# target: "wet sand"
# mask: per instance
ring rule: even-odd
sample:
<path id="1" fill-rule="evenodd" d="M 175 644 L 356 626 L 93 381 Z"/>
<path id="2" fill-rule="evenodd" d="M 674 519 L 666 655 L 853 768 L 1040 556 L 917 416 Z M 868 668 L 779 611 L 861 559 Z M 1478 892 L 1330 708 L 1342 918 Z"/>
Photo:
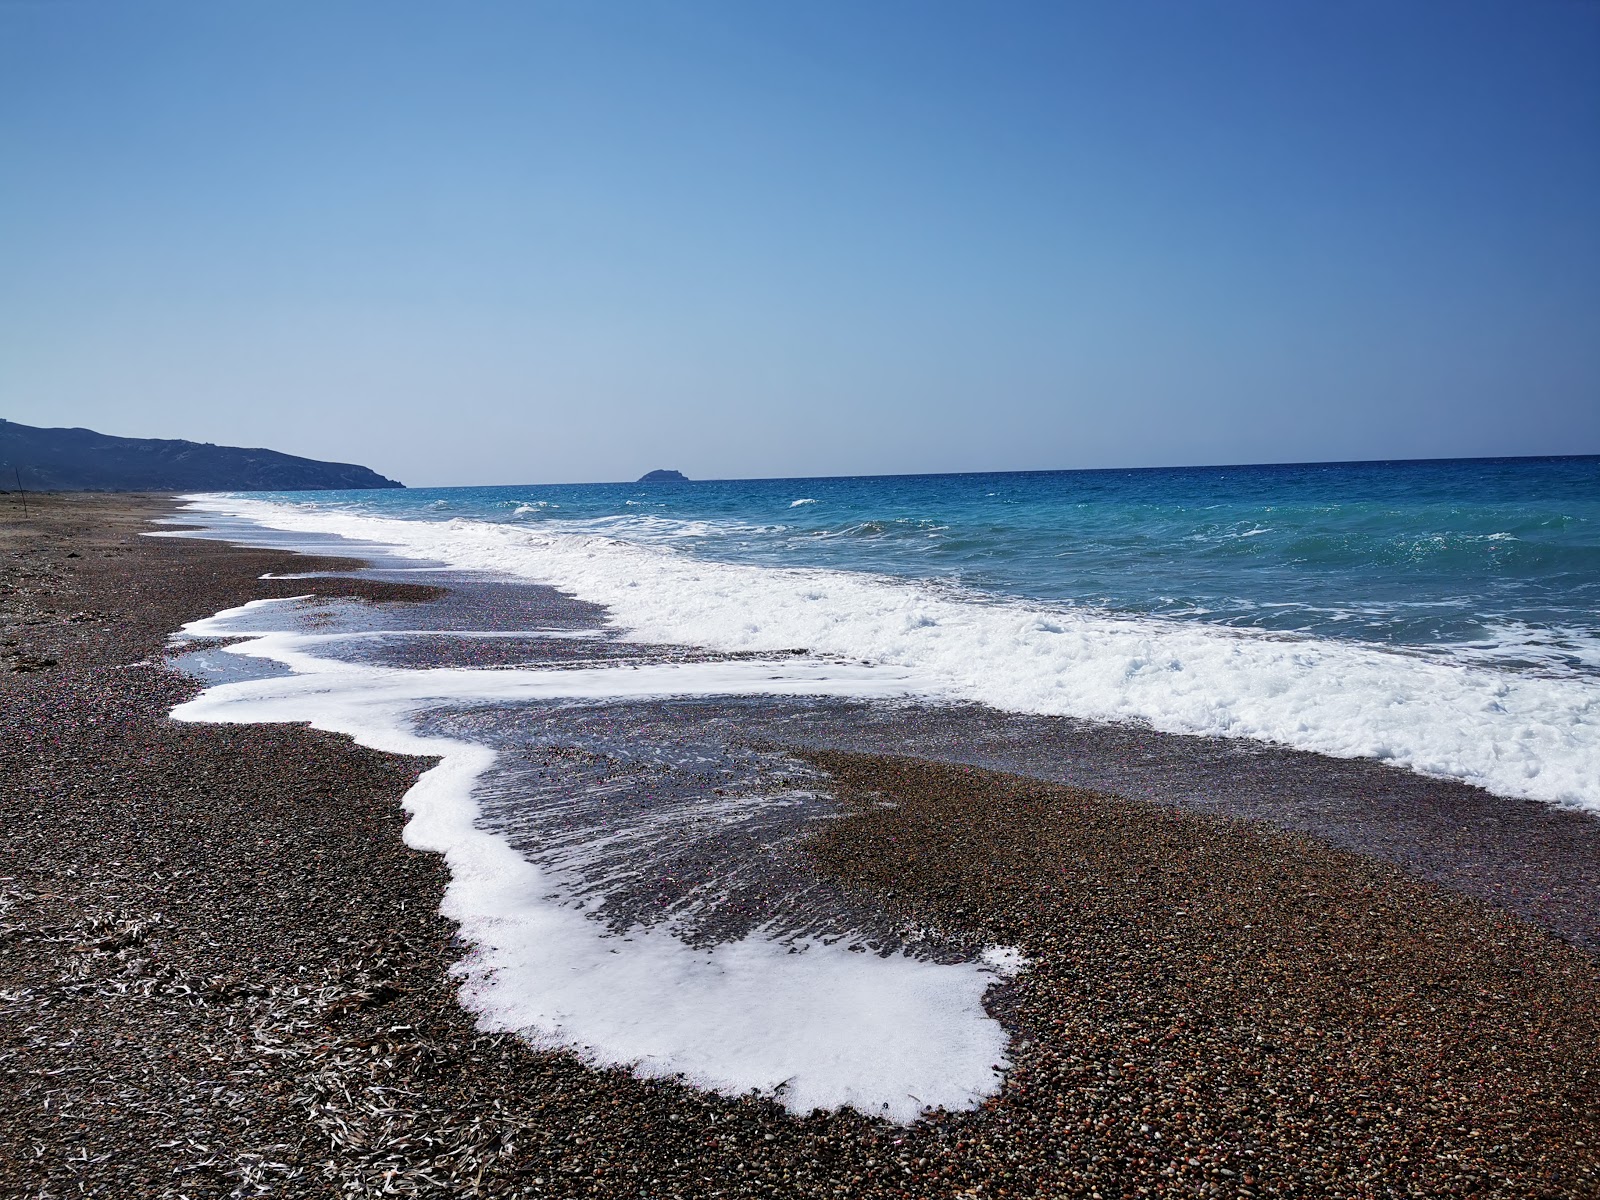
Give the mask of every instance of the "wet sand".
<path id="1" fill-rule="evenodd" d="M 0 674 L 0 1195 L 156 1196 L 454 1194 L 503 1196 L 1600 1195 L 1600 971 L 1592 954 L 1593 820 L 1433 786 L 1380 768 L 1298 756 L 1294 804 L 1271 807 L 1283 779 L 1248 754 L 1231 772 L 1213 743 L 1036 726 L 951 710 L 892 730 L 769 721 L 765 743 L 804 748 L 802 766 L 826 772 L 845 814 L 804 842 L 805 869 L 894 924 L 923 926 L 954 942 L 1019 944 L 1035 966 L 990 999 L 1015 1038 L 1006 1088 L 984 1107 L 897 1128 L 846 1112 L 795 1119 L 766 1099 L 715 1097 L 476 1033 L 446 974 L 463 950 L 436 911 L 445 881 L 441 861 L 402 846 L 399 797 L 426 763 L 379 755 L 301 727 L 181 726 L 164 715 L 198 686 L 165 665 L 163 641 L 179 624 L 256 597 L 316 592 L 387 604 L 438 601 L 434 589 L 364 579 L 260 580 L 306 568 L 307 559 L 207 542 L 137 537 L 168 501 L 125 497 L 31 497 L 28 521 L 3 497 Z M 1377 797 L 1371 809 L 1319 801 L 1318 770 L 1344 793 Z M 1033 778 L 930 757 L 1025 767 Z M 1167 776 L 1137 769 L 1142 756 L 1176 763 Z M 1088 779 L 1134 799 L 1065 786 Z"/>

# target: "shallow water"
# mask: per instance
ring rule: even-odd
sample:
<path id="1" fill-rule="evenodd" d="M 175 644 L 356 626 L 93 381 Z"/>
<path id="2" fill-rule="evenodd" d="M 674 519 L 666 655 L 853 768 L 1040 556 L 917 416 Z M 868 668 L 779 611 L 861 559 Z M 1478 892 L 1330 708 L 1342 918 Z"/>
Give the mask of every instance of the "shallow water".
<path id="1" fill-rule="evenodd" d="M 966 1108 L 998 1090 L 1006 1058 L 1006 1035 L 983 1007 L 984 993 L 1017 964 L 1006 949 L 956 944 L 895 923 L 808 871 L 799 846 L 811 828 L 838 815 L 812 770 L 780 751 L 750 746 L 737 712 L 752 697 L 801 710 L 831 696 L 890 699 L 907 693 L 906 673 L 848 663 L 713 655 L 624 642 L 594 623 L 593 613 L 542 588 L 489 588 L 475 607 L 465 586 L 441 604 L 379 607 L 314 599 L 257 602 L 190 625 L 173 642 L 174 663 L 201 674 L 211 686 L 173 712 L 178 720 L 249 722 L 305 721 L 388 752 L 440 757 L 407 796 L 409 844 L 444 854 L 452 874 L 443 909 L 473 948 L 460 965 L 463 998 L 485 1028 L 513 1029 L 539 1044 L 576 1049 L 595 1060 L 737 1093 L 757 1088 L 799 1112 L 844 1105 L 905 1122 L 929 1107 Z M 498 626 L 520 611 L 526 627 L 470 630 L 459 619 L 478 607 Z M 219 681 L 209 663 L 220 653 L 278 669 L 233 671 Z M 478 649 L 513 650 L 512 661 L 478 661 Z"/>
<path id="2" fill-rule="evenodd" d="M 471 489 L 200 498 L 195 511 L 235 535 L 288 536 L 326 547 L 335 534 L 397 562 L 552 584 L 585 603 L 629 640 L 724 654 L 788 651 L 902 668 L 918 678 L 922 694 L 1024 714 L 1060 716 L 1269 743 L 1340 757 L 1371 759 L 1513 797 L 1600 810 L 1600 458 L 1142 471 Z"/>

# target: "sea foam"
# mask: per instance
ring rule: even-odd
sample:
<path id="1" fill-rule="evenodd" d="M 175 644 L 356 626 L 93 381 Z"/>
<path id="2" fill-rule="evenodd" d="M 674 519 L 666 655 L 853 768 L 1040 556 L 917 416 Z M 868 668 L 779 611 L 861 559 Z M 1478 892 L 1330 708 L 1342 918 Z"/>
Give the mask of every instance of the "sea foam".
<path id="1" fill-rule="evenodd" d="M 495 761 L 494 750 L 471 742 L 416 733 L 416 718 L 440 705 L 755 694 L 893 696 L 917 689 L 908 672 L 857 665 L 751 660 L 534 670 L 406 669 L 347 662 L 317 652 L 349 635 L 306 634 L 291 628 L 290 599 L 253 602 L 184 627 L 183 638 L 242 637 L 227 652 L 274 661 L 294 673 L 217 685 L 172 712 L 178 720 L 205 722 L 307 722 L 385 752 L 439 757 L 405 796 L 407 844 L 444 855 L 451 875 L 441 911 L 474 947 L 457 967 L 463 1000 L 485 1029 L 514 1030 L 540 1046 L 574 1048 L 593 1060 L 735 1094 L 754 1089 L 772 1095 L 795 1113 L 845 1106 L 905 1123 L 931 1107 L 968 1108 L 997 1091 L 1006 1060 L 1006 1035 L 981 1006 L 986 989 L 1027 965 L 1013 949 L 992 946 L 978 964 L 940 964 L 907 957 L 853 953 L 842 943 L 780 941 L 756 935 L 708 949 L 691 948 L 660 925 L 615 937 L 559 896 L 559 882 L 520 856 L 505 839 L 478 826 L 473 786 Z"/>
<path id="2" fill-rule="evenodd" d="M 845 571 L 730 564 L 599 534 L 525 528 L 473 520 L 406 520 L 238 498 L 198 497 L 195 506 L 287 531 L 330 533 L 392 546 L 396 554 L 546 583 L 609 607 L 613 621 L 635 639 L 758 652 L 803 646 L 815 652 L 905 668 L 917 675 L 926 694 L 985 703 L 1006 710 L 1140 723 L 1169 732 L 1256 739 L 1335 756 L 1374 758 L 1427 775 L 1461 780 L 1501 794 L 1600 811 L 1600 684 L 1591 678 L 1543 676 L 1377 646 L 965 594 L 949 587 Z"/>

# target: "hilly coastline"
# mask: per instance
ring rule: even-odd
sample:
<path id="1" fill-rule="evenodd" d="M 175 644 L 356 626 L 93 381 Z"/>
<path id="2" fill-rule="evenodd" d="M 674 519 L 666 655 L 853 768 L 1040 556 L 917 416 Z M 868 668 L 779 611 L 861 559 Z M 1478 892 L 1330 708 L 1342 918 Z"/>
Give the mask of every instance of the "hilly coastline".
<path id="1" fill-rule="evenodd" d="M 405 486 L 362 465 L 314 460 L 262 448 L 229 447 L 183 440 L 118 437 L 80 428 L 39 428 L 0 419 L 0 487 L 42 491 L 164 491 L 325 490 L 396 488 Z"/>

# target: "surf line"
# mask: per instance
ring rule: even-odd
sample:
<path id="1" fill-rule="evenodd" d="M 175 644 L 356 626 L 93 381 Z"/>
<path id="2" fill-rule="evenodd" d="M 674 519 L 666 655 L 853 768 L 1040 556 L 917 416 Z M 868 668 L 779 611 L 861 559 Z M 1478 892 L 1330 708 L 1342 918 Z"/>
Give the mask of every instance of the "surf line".
<path id="1" fill-rule="evenodd" d="M 918 692 L 910 672 L 848 664 L 742 660 L 572 669 L 397 668 L 339 661 L 313 652 L 331 639 L 294 631 L 292 606 L 304 597 L 251 602 L 184 626 L 175 639 L 238 638 L 225 651 L 274 661 L 293 673 L 215 685 L 172 710 L 178 721 L 231 723 L 304 722 L 382 752 L 439 758 L 404 796 L 406 844 L 444 856 L 450 876 L 441 910 L 473 948 L 451 971 L 463 981 L 459 996 L 484 1031 L 513 1031 L 540 1048 L 573 1050 L 592 1063 L 628 1066 L 641 1076 L 678 1078 L 706 1090 L 739 1095 L 755 1088 L 797 1114 L 846 1106 L 905 1124 L 931 1108 L 970 1109 L 998 1090 L 1008 1065 L 1006 1033 L 981 1005 L 988 988 L 1026 967 L 1014 950 L 992 946 L 979 962 L 953 965 L 851 952 L 843 943 L 782 942 L 756 934 L 706 950 L 691 948 L 664 928 L 634 928 L 622 939 L 550 894 L 552 880 L 502 838 L 478 825 L 474 786 L 497 758 L 490 746 L 414 732 L 415 718 L 439 705 L 764 694 L 892 697 Z M 285 628 L 258 628 L 281 612 Z"/>
<path id="2" fill-rule="evenodd" d="M 1423 776 L 1456 780 L 1504 796 L 1600 812 L 1600 679 L 1505 670 L 1457 653 L 1421 653 L 1377 643 L 1248 629 L 1015 598 L 978 602 L 920 581 L 821 568 L 713 561 L 581 530 L 539 529 L 464 518 L 445 523 L 218 497 L 198 497 L 194 508 L 284 532 L 325 534 L 389 548 L 396 556 L 552 586 L 607 609 L 610 626 L 635 640 L 737 653 L 774 654 L 792 645 L 848 660 L 869 659 L 919 673 L 933 697 L 985 704 L 999 710 L 1146 726 L 1159 732 L 1256 741 L 1338 758 L 1370 759 Z"/>

